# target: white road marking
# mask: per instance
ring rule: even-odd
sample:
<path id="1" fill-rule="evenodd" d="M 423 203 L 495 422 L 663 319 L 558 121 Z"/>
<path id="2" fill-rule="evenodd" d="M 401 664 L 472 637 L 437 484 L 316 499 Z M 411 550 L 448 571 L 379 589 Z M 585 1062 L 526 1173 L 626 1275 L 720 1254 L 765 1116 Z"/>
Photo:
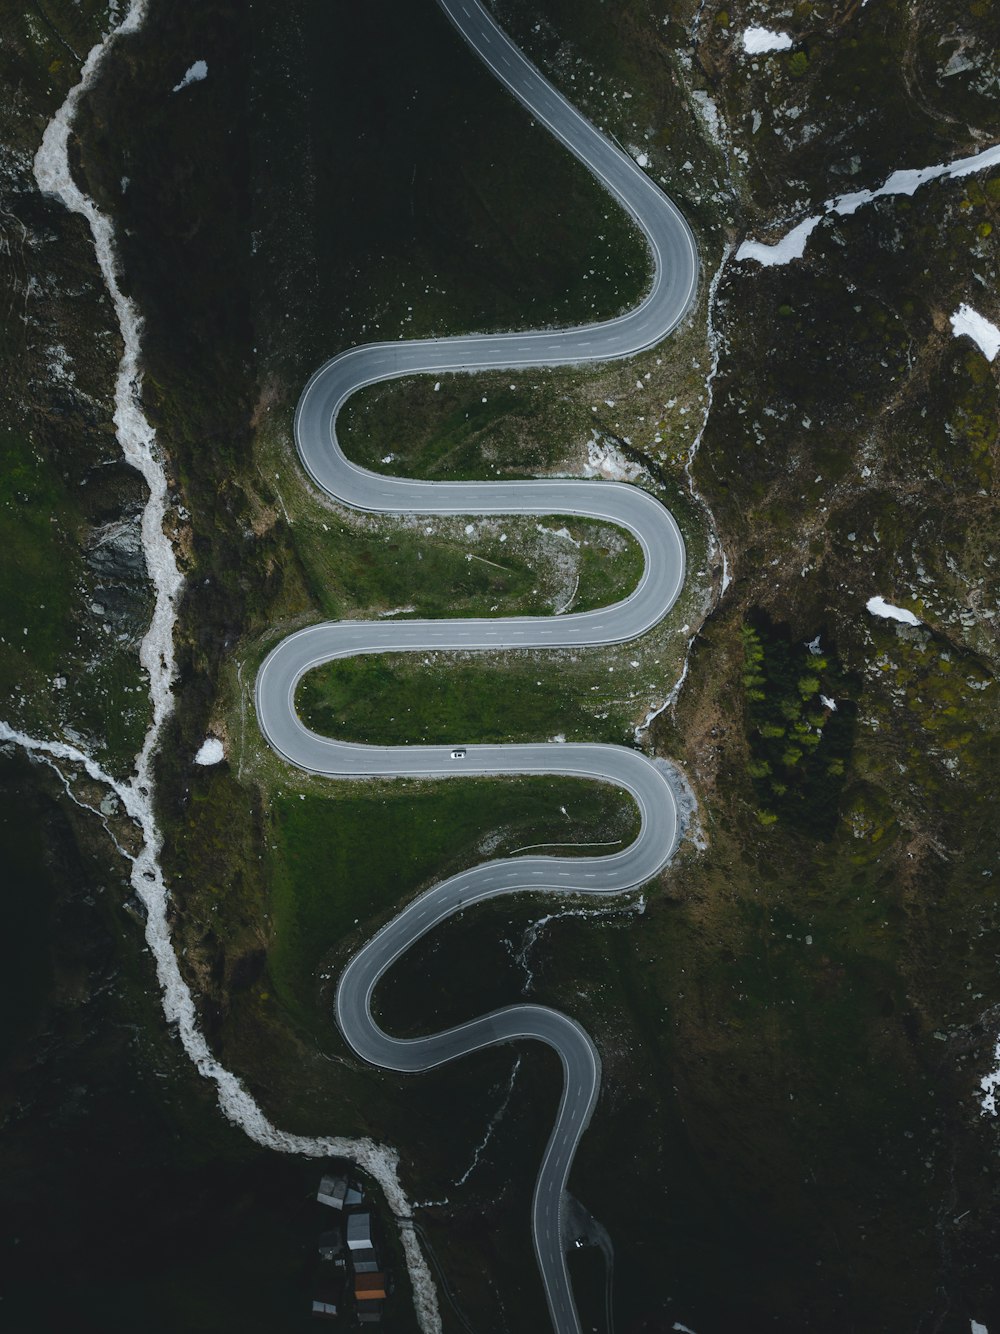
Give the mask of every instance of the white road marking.
<path id="1" fill-rule="evenodd" d="M 362 1058 L 388 1069 L 423 1070 L 496 1043 L 533 1038 L 550 1044 L 564 1060 L 567 1094 L 543 1156 L 532 1203 L 533 1242 L 555 1334 L 580 1334 L 559 1224 L 559 1208 L 577 1146 L 590 1118 L 599 1087 L 599 1056 L 584 1030 L 564 1014 L 537 1006 L 515 1006 L 440 1034 L 402 1042 L 382 1032 L 371 1017 L 370 998 L 380 977 L 424 929 L 420 922 L 433 911 L 435 924 L 453 908 L 524 888 L 525 879 L 546 878 L 572 892 L 616 894 L 652 879 L 668 861 L 676 835 L 676 808 L 665 778 L 643 755 L 622 747 L 577 744 L 469 746 L 462 766 L 450 763 L 448 748 L 368 747 L 336 742 L 312 734 L 294 714 L 295 687 L 306 671 L 318 664 L 363 653 L 622 643 L 646 632 L 668 612 L 683 586 L 684 543 L 671 514 L 650 496 L 634 487 L 595 481 L 437 483 L 375 475 L 344 458 L 334 429 L 339 409 L 357 389 L 398 376 L 471 372 L 520 366 L 574 365 L 629 357 L 661 342 L 685 316 L 695 296 L 699 264 L 693 236 L 679 212 L 632 160 L 607 141 L 506 42 L 480 4 L 438 0 L 470 45 L 519 100 L 583 162 L 638 223 L 650 247 L 655 272 L 651 290 L 635 310 L 601 324 L 521 335 L 478 336 L 369 345 L 342 352 L 313 374 L 299 401 L 293 430 L 302 464 L 317 486 L 342 503 L 366 512 L 418 514 L 576 514 L 618 524 L 638 538 L 644 554 L 644 573 L 633 593 L 613 608 L 544 619 L 372 622 L 317 625 L 291 634 L 265 659 L 256 678 L 255 707 L 262 734 L 279 755 L 309 772 L 335 777 L 384 776 L 442 777 L 524 773 L 572 775 L 619 784 L 633 796 L 640 810 L 641 832 L 629 849 L 589 860 L 590 873 L 566 858 L 527 858 L 483 865 L 434 887 L 418 914 L 406 910 L 382 928 L 349 962 L 338 984 L 335 1015 L 346 1040 Z M 517 77 L 501 74 L 488 52 L 496 40 L 517 63 Z M 581 879 L 597 880 L 600 885 L 581 889 Z"/>

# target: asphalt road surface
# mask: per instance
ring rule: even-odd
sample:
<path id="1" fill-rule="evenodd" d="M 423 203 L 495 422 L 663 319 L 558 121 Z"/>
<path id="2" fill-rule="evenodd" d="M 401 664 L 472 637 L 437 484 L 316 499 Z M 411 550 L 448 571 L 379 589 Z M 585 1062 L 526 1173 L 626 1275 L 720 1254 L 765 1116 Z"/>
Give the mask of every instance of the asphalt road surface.
<path id="1" fill-rule="evenodd" d="M 564 1192 L 578 1143 L 590 1119 L 600 1086 L 600 1060 L 594 1044 L 579 1024 L 562 1013 L 538 1005 L 518 1004 L 435 1035 L 402 1041 L 383 1032 L 371 1017 L 370 998 L 381 976 L 416 941 L 452 914 L 489 898 L 520 892 L 610 895 L 636 888 L 657 874 L 668 860 L 677 836 L 677 812 L 670 788 L 661 770 L 636 750 L 597 744 L 465 745 L 459 736 L 448 746 L 365 747 L 320 737 L 305 727 L 294 710 L 295 687 L 307 671 L 331 660 L 367 653 L 562 647 L 618 643 L 638 637 L 664 617 L 678 596 L 684 580 L 684 545 L 676 523 L 662 504 L 636 487 L 601 481 L 550 480 L 486 483 L 433 483 L 376 475 L 347 461 L 336 438 L 336 415 L 349 396 L 365 385 L 401 376 L 595 362 L 628 357 L 661 342 L 687 314 L 696 293 L 699 267 L 693 235 L 677 208 L 627 155 L 606 140 L 525 58 L 476 0 L 438 0 L 448 17 L 497 78 L 584 164 L 634 218 L 647 240 L 655 263 L 651 289 L 635 310 L 605 323 L 524 333 L 373 344 L 347 350 L 322 366 L 306 384 L 295 414 L 295 439 L 304 467 L 318 486 L 341 503 L 369 512 L 476 516 L 490 514 L 581 515 L 618 524 L 637 538 L 644 556 L 644 575 L 629 598 L 597 611 L 553 617 L 318 624 L 287 637 L 265 660 L 256 679 L 256 710 L 268 743 L 293 766 L 335 778 L 398 776 L 433 778 L 511 774 L 565 774 L 613 783 L 632 793 L 641 814 L 641 829 L 633 845 L 612 855 L 582 858 L 522 857 L 483 863 L 431 888 L 378 932 L 351 960 L 337 985 L 336 1018 L 346 1040 L 360 1056 L 379 1067 L 408 1072 L 425 1071 L 484 1047 L 528 1039 L 545 1042 L 557 1052 L 564 1070 L 563 1095 L 532 1198 L 532 1237 L 555 1334 L 581 1334 L 566 1263 Z"/>

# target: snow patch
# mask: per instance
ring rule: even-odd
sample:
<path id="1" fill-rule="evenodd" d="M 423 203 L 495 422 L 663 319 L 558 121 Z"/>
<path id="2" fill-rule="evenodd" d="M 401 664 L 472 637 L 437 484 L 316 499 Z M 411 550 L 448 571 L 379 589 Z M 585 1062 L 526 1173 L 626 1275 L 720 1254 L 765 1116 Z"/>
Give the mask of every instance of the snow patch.
<path id="1" fill-rule="evenodd" d="M 981 1104 L 982 1113 L 997 1116 L 997 1094 L 1000 1089 L 1000 1039 L 997 1039 L 994 1048 L 993 1057 L 995 1064 L 994 1070 L 981 1078 L 980 1087 L 983 1093 Z"/>
<path id="2" fill-rule="evenodd" d="M 197 82 L 207 79 L 208 68 L 206 60 L 196 60 L 189 68 L 179 83 L 173 87 L 172 92 L 176 93 Z"/>
<path id="3" fill-rule="evenodd" d="M 744 241 L 737 250 L 735 257 L 737 261 L 751 259 L 766 267 L 782 265 L 803 257 L 808 239 L 822 220 L 822 215 L 814 215 L 804 220 L 773 245 L 751 240 Z"/>
<path id="4" fill-rule="evenodd" d="M 777 51 L 789 50 L 792 46 L 792 38 L 787 33 L 774 31 L 763 27 L 753 26 L 744 30 L 742 37 L 743 48 L 746 53 L 754 55 Z"/>
<path id="5" fill-rule="evenodd" d="M 978 153 L 949 163 L 939 164 L 920 169 L 902 169 L 891 173 L 882 186 L 872 190 L 864 190 L 843 195 L 827 202 L 827 210 L 842 215 L 851 215 L 859 208 L 881 197 L 896 195 L 912 195 L 923 185 L 938 179 L 959 179 L 1000 165 L 1000 143 Z"/>
<path id="6" fill-rule="evenodd" d="M 809 236 L 825 215 L 849 216 L 879 198 L 900 195 L 912 196 L 921 186 L 938 179 L 959 179 L 1000 165 L 1000 143 L 977 154 L 920 169 L 900 169 L 890 174 L 881 186 L 840 195 L 826 201 L 823 214 L 808 218 L 798 225 L 774 246 L 764 246 L 756 242 L 744 242 L 737 253 L 737 259 L 753 258 L 764 264 L 776 264 L 802 257 Z M 795 239 L 790 250 L 784 247 Z"/>
<path id="7" fill-rule="evenodd" d="M 919 626 L 923 623 L 908 609 L 898 607 L 885 601 L 881 596 L 873 596 L 866 604 L 867 611 L 872 615 L 880 618 L 893 620 L 914 626 Z"/>
<path id="8" fill-rule="evenodd" d="M 194 763 L 203 766 L 212 766 L 221 762 L 226 757 L 222 740 L 210 736 L 204 741 L 194 757 Z"/>
<path id="9" fill-rule="evenodd" d="M 990 363 L 995 359 L 1000 348 L 1000 328 L 986 319 L 967 304 L 963 303 L 951 317 L 950 322 L 955 337 L 967 336 L 973 340 Z"/>

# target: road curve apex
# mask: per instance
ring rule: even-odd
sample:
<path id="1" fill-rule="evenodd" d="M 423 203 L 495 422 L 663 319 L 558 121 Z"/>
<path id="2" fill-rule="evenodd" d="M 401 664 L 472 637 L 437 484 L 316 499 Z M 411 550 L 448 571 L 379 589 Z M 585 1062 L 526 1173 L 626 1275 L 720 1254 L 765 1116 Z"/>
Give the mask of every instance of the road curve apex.
<path id="1" fill-rule="evenodd" d="M 435 1034 L 402 1040 L 384 1032 L 372 1017 L 371 996 L 384 973 L 418 940 L 450 917 L 490 898 L 528 892 L 605 899 L 642 886 L 666 867 L 678 837 L 678 812 L 665 775 L 640 752 L 617 746 L 582 743 L 372 747 L 322 737 L 308 729 L 295 712 L 296 687 L 307 671 L 340 659 L 370 653 L 582 647 L 626 642 L 648 631 L 668 613 L 684 586 L 684 540 L 672 515 L 655 497 L 631 485 L 569 479 L 440 483 L 378 475 L 346 459 L 337 436 L 337 415 L 350 396 L 367 385 L 407 376 L 592 363 L 630 357 L 663 341 L 684 319 L 696 297 L 700 267 L 694 235 L 680 211 L 631 158 L 590 124 L 524 56 L 478 0 L 437 0 L 452 23 L 500 82 L 580 161 L 636 221 L 653 258 L 651 286 L 636 307 L 610 320 L 568 328 L 368 344 L 344 350 L 320 366 L 305 385 L 295 410 L 294 439 L 304 470 L 331 499 L 356 509 L 381 514 L 568 514 L 616 524 L 633 535 L 643 555 L 643 572 L 634 591 L 613 606 L 558 617 L 340 622 L 308 626 L 285 637 L 267 654 L 256 676 L 254 699 L 259 726 L 267 743 L 292 766 L 334 779 L 406 777 L 432 779 L 479 775 L 565 775 L 613 783 L 632 795 L 640 815 L 640 830 L 632 844 L 609 855 L 581 858 L 526 856 L 483 862 L 431 887 L 384 925 L 350 960 L 338 982 L 334 1014 L 345 1040 L 361 1058 L 387 1069 L 419 1073 L 493 1045 L 536 1040 L 556 1050 L 563 1067 L 563 1092 L 532 1196 L 532 1237 L 554 1334 L 582 1334 L 566 1263 L 562 1220 L 568 1174 L 598 1098 L 601 1066 L 595 1043 L 575 1019 L 545 1006 L 517 1003 Z"/>

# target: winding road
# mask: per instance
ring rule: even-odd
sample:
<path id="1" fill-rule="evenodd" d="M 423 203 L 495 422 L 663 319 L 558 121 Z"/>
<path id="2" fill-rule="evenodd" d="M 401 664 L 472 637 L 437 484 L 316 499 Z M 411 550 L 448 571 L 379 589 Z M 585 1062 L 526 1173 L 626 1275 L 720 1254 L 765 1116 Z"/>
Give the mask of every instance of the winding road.
<path id="1" fill-rule="evenodd" d="M 380 978 L 415 942 L 451 915 L 480 901 L 518 892 L 610 895 L 636 888 L 657 874 L 668 860 L 677 837 L 677 809 L 663 771 L 636 750 L 597 744 L 468 745 L 461 760 L 442 746 L 367 747 L 324 738 L 307 729 L 295 713 L 295 687 L 307 671 L 332 660 L 368 653 L 588 646 L 624 642 L 645 633 L 669 611 L 683 586 L 685 551 L 676 522 L 658 500 L 634 487 L 609 482 L 561 480 L 484 483 L 433 483 L 382 476 L 358 467 L 343 455 L 336 434 L 337 414 L 351 394 L 366 385 L 401 376 L 587 363 L 628 357 L 662 342 L 685 316 L 695 298 L 699 268 L 694 236 L 677 208 L 627 155 L 609 142 L 531 65 L 477 0 L 437 0 L 451 21 L 492 72 L 597 178 L 638 223 L 653 253 L 653 285 L 637 308 L 607 323 L 535 332 L 373 344 L 350 349 L 323 365 L 305 385 L 293 423 L 299 455 L 313 482 L 339 502 L 368 512 L 478 516 L 489 514 L 579 515 L 614 523 L 632 533 L 644 553 L 644 575 L 629 598 L 597 611 L 553 617 L 322 623 L 289 636 L 270 653 L 257 674 L 255 701 L 261 731 L 276 752 L 301 769 L 339 779 L 366 776 L 430 778 L 523 774 L 570 775 L 613 783 L 629 791 L 640 809 L 640 832 L 630 847 L 612 855 L 580 858 L 525 857 L 485 862 L 429 889 L 380 930 L 349 962 L 337 986 L 336 1019 L 346 1040 L 359 1056 L 380 1067 L 407 1072 L 425 1071 L 484 1047 L 528 1039 L 545 1042 L 560 1056 L 564 1074 L 562 1098 L 535 1187 L 532 1208 L 533 1242 L 555 1334 L 581 1334 L 567 1267 L 563 1218 L 565 1189 L 577 1146 L 593 1111 L 600 1084 L 600 1059 L 592 1040 L 576 1021 L 550 1008 L 520 1003 L 431 1036 L 401 1041 L 383 1032 L 371 1017 L 371 997 Z"/>

